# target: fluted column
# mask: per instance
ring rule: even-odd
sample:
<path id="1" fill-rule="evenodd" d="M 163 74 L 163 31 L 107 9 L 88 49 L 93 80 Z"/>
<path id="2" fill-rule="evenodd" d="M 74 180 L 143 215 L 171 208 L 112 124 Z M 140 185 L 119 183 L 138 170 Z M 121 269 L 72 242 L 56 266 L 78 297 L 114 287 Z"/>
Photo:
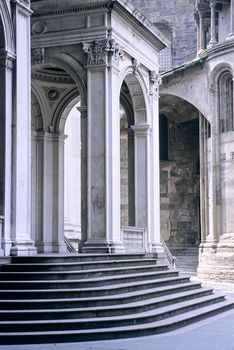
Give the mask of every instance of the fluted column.
<path id="1" fill-rule="evenodd" d="M 215 8 L 216 4 L 216 0 L 210 0 L 211 16 L 211 37 L 210 41 L 208 45 L 208 48 L 210 48 L 217 44 L 216 31 L 216 13 Z"/>

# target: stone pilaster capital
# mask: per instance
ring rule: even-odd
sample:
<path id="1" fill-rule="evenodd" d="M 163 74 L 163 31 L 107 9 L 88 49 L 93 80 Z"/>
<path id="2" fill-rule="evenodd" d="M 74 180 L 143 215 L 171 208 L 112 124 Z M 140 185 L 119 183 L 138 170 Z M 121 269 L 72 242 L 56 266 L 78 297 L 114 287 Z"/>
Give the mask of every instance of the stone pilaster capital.
<path id="1" fill-rule="evenodd" d="M 81 118 L 87 118 L 87 106 L 79 106 L 75 108 L 80 112 L 81 116 Z"/>
<path id="2" fill-rule="evenodd" d="M 103 41 L 94 41 L 91 43 L 83 43 L 83 50 L 87 55 L 87 66 L 91 66 L 106 65 L 107 63 L 106 51 L 107 41 L 105 40 L 101 40 Z"/>
<path id="3" fill-rule="evenodd" d="M 0 51 L 0 69 L 7 68 L 12 70 L 13 68 L 15 59 L 15 55 L 7 51 Z"/>
<path id="4" fill-rule="evenodd" d="M 152 128 L 151 125 L 147 124 L 137 124 L 132 126 L 131 127 L 131 128 L 134 132 L 135 136 L 145 136 L 149 135 L 150 132 Z"/>
<path id="5" fill-rule="evenodd" d="M 161 75 L 155 71 L 150 71 L 149 74 L 149 86 L 150 84 L 149 94 L 152 95 L 155 93 L 157 94 L 159 89 L 160 84 L 161 86 L 162 80 Z"/>

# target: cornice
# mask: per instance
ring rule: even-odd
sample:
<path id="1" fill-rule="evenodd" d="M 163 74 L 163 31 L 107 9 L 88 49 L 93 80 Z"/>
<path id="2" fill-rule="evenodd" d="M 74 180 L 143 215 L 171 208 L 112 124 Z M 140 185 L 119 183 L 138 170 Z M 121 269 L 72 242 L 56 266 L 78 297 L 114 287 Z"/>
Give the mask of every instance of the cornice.
<path id="1" fill-rule="evenodd" d="M 64 8 L 52 10 L 49 10 L 34 12 L 32 16 L 34 18 L 48 17 L 55 16 L 61 16 L 75 14 L 80 13 L 84 13 L 92 11 L 98 11 L 109 10 L 109 6 L 108 3 L 102 3 L 100 4 L 84 5 L 77 7 Z"/>
<path id="2" fill-rule="evenodd" d="M 65 84 L 74 84 L 74 81 L 70 76 L 60 75 L 57 73 L 56 74 L 48 73 L 41 71 L 32 71 L 32 78 L 34 78 L 34 79 L 46 82 L 60 83 Z"/>

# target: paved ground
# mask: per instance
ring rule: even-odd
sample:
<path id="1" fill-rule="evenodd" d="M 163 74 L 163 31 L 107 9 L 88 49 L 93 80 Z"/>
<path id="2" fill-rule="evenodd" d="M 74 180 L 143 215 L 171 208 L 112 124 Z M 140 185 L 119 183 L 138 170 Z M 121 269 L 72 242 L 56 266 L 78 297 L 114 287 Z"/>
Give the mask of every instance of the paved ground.
<path id="1" fill-rule="evenodd" d="M 234 350 L 234 310 L 211 318 L 173 332 L 166 333 L 162 335 L 158 335 L 120 340 L 114 340 L 79 343 L 59 344 L 24 345 L 16 346 L 0 346 L 0 350 Z M 229 285 L 225 289 L 228 298 L 234 298 L 234 285 Z"/>

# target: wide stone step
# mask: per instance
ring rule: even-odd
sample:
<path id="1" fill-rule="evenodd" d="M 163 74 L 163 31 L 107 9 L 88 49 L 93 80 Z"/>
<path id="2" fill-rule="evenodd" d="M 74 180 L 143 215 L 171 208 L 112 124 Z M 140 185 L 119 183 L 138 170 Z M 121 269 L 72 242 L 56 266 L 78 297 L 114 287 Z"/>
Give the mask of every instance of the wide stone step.
<path id="1" fill-rule="evenodd" d="M 151 272 L 155 271 L 167 271 L 168 269 L 167 265 L 163 266 L 155 265 L 154 266 L 118 267 L 108 268 L 102 269 L 98 269 L 79 271 L 59 271 L 35 272 L 37 271 L 29 272 L 22 271 L 14 272 L 1 272 L 0 277 L 2 281 L 27 281 L 25 280 L 35 281 L 39 280 L 40 281 L 46 280 L 48 281 L 61 280 L 65 280 L 86 279 L 105 276 L 109 276 L 129 274 L 135 274 Z"/>
<path id="2" fill-rule="evenodd" d="M 31 272 L 37 271 L 35 272 L 47 271 L 45 272 L 54 271 L 69 271 L 90 270 L 98 268 L 103 269 L 115 268 L 120 267 L 154 266 L 156 265 L 156 260 L 151 258 L 147 259 L 143 259 L 111 260 L 97 261 L 93 262 L 93 261 L 72 262 L 52 263 L 53 262 L 47 263 L 43 263 L 23 264 L 19 263 L 9 264 L 2 265 L 1 271 L 8 271 L 14 272 L 18 271 Z"/>
<path id="3" fill-rule="evenodd" d="M 233 307 L 233 303 L 229 301 L 223 301 L 208 305 L 203 304 L 198 308 L 183 310 L 183 312 L 175 312 L 174 316 L 172 311 L 171 313 L 171 317 L 160 319 L 154 322 L 148 312 L 148 321 L 150 316 L 151 322 L 149 322 L 124 326 L 119 324 L 115 327 L 89 328 L 91 329 L 77 329 L 77 327 L 73 330 L 65 330 L 43 331 L 39 328 L 38 331 L 8 332 L 0 331 L 0 344 L 17 344 L 40 343 L 66 342 L 83 341 L 106 339 L 113 339 L 161 333 L 173 330 L 175 329 L 217 314 Z M 61 320 L 60 324 L 65 325 L 64 320 Z M 162 316 L 165 313 L 161 310 Z"/>
<path id="4" fill-rule="evenodd" d="M 148 257 L 154 258 L 153 254 L 146 255 L 145 253 L 131 254 L 85 254 L 71 253 L 69 254 L 58 254 L 48 255 L 44 254 L 32 256 L 18 256 L 12 257 L 12 264 L 18 264 L 51 263 L 58 263 L 79 262 L 101 261 L 112 260 L 119 260 L 144 259 Z"/>
<path id="5" fill-rule="evenodd" d="M 212 290 L 206 289 L 201 289 L 199 290 L 180 293 L 176 295 L 171 295 L 164 297 L 152 298 L 148 300 L 142 300 L 126 304 L 106 306 L 99 306 L 86 308 L 83 306 L 82 308 L 76 307 L 77 308 L 56 309 L 16 310 L 0 310 L 0 320 L 16 321 L 17 320 L 53 320 L 62 319 L 95 318 L 99 318 L 110 317 L 120 316 L 140 313 L 159 308 L 164 306 L 178 303 L 178 305 L 185 301 L 195 299 L 199 301 L 204 299 L 206 301 L 210 300 L 217 301 L 223 300 L 224 296 L 219 296 L 219 297 L 212 295 Z"/>
<path id="6" fill-rule="evenodd" d="M 19 289 L 11 290 L 13 289 L 3 290 L 0 289 L 0 299 L 13 299 L 17 298 L 26 299 L 34 299 L 41 298 L 45 299 L 65 297 L 70 298 L 75 298 L 77 297 L 82 298 L 91 297 L 112 295 L 116 295 L 120 293 L 126 293 L 141 290 L 146 290 L 150 288 L 166 286 L 175 286 L 178 284 L 185 283 L 189 282 L 189 276 L 175 276 L 177 277 L 163 278 L 145 281 L 134 282 L 130 283 L 127 281 L 123 284 L 109 285 L 97 287 L 85 288 L 54 289 L 21 290 Z"/>
<path id="7" fill-rule="evenodd" d="M 113 276 L 91 278 L 79 280 L 56 280 L 30 281 L 24 280 L 8 281 L 0 280 L 0 289 L 4 290 L 5 289 L 48 289 L 71 288 L 80 288 L 111 285 L 122 283 L 131 282 L 144 281 L 169 277 L 173 277 L 178 276 L 178 271 L 172 270 L 167 271 L 153 272 L 147 272 L 135 274 L 129 274 Z"/>
<path id="8" fill-rule="evenodd" d="M 138 291 L 114 295 L 103 296 L 97 297 L 75 298 L 53 299 L 30 299 L 22 300 L 24 299 L 14 300 L 0 300 L 0 310 L 18 310 L 22 309 L 26 310 L 47 309 L 56 309 L 65 308 L 84 307 L 89 308 L 94 306 L 98 307 L 102 306 L 119 305 L 130 303 L 143 300 L 147 300 L 152 298 L 168 296 L 172 298 L 175 296 L 177 299 L 177 295 L 184 292 L 194 291 L 196 293 L 203 293 L 207 291 L 204 287 L 201 291 L 200 287 L 201 287 L 200 283 L 186 283 L 170 286 L 164 287 L 150 288 Z M 207 289 L 208 294 L 213 290 Z"/>

